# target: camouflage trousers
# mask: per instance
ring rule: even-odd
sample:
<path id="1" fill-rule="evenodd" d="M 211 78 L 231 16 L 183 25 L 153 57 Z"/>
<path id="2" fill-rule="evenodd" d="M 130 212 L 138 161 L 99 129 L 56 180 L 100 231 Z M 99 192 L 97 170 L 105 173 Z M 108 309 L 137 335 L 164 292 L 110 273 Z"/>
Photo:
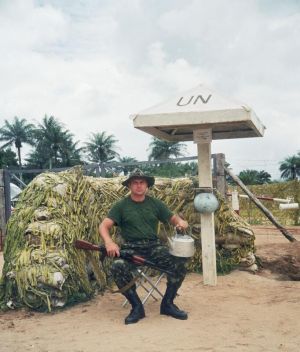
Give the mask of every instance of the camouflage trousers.
<path id="1" fill-rule="evenodd" d="M 169 252 L 169 248 L 158 241 L 140 241 L 133 243 L 126 243 L 121 246 L 122 250 L 131 250 L 135 255 L 139 255 L 155 264 L 157 266 L 170 272 L 167 276 L 167 283 L 170 284 L 175 285 L 177 289 L 180 287 L 186 275 L 186 269 L 185 264 L 188 259 L 172 256 Z M 111 268 L 111 273 L 114 280 L 119 289 L 123 287 L 133 280 L 133 272 L 136 267 L 134 264 L 121 258 L 115 258 Z M 131 287 L 135 288 L 135 284 Z"/>

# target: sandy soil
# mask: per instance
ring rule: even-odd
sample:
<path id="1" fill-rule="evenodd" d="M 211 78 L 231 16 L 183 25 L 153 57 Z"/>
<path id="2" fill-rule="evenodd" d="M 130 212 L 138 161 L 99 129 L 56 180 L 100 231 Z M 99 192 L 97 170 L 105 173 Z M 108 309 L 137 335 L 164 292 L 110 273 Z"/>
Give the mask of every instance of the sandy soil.
<path id="1" fill-rule="evenodd" d="M 39 313 L 22 310 L 0 313 L 0 352 L 29 351 L 57 352 L 122 351 L 132 351 L 137 350 L 145 352 L 156 351 L 214 351 L 218 352 L 229 351 L 247 352 L 272 351 L 299 351 L 300 341 L 300 282 L 290 280 L 288 269 L 279 271 L 282 265 L 297 267 L 300 261 L 300 247 L 289 243 L 279 232 L 268 229 L 255 228 L 257 251 L 264 268 L 256 275 L 241 271 L 235 271 L 228 275 L 218 277 L 218 284 L 214 287 L 203 285 L 202 276 L 197 274 L 189 274 L 181 288 L 176 303 L 189 312 L 189 318 L 186 322 L 159 315 L 159 303 L 150 298 L 145 306 L 147 317 L 137 324 L 126 326 L 122 322 L 130 307 L 122 307 L 123 298 L 120 294 L 114 295 L 108 292 L 88 302 L 54 313 Z M 292 230 L 300 242 L 300 228 Z M 275 264 L 282 260 L 281 265 Z"/>

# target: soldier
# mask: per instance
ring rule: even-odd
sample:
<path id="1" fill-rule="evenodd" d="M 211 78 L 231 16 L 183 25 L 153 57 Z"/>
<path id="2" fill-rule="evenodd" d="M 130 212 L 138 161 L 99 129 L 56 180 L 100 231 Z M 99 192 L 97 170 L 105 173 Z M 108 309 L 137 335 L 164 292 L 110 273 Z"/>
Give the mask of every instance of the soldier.
<path id="1" fill-rule="evenodd" d="M 160 267 L 169 271 L 172 275 L 167 274 L 167 288 L 161 303 L 160 310 L 160 314 L 171 316 L 177 319 L 185 320 L 189 317 L 186 312 L 178 308 L 173 302 L 186 274 L 186 269 L 185 267 L 186 259 L 173 256 L 169 254 L 168 247 L 162 244 L 158 238 L 157 233 L 159 221 L 164 223 L 169 222 L 181 230 L 187 229 L 188 223 L 177 215 L 173 214 L 166 206 L 163 202 L 146 194 L 149 187 L 153 186 L 155 181 L 154 177 L 145 175 L 141 170 L 135 169 L 122 184 L 130 189 L 130 195 L 115 203 L 106 217 L 99 226 L 99 232 L 103 240 L 107 252 L 110 257 L 116 257 L 111 268 L 112 275 L 119 289 L 126 286 L 132 281 L 133 277 L 131 270 L 131 264 L 125 260 L 118 258 L 120 254 L 120 248 L 112 239 L 109 233 L 110 229 L 115 225 L 121 229 L 121 236 L 125 243 L 120 247 L 123 249 L 129 249 Z M 125 324 L 130 324 L 135 323 L 146 316 L 143 305 L 136 291 L 136 286 L 135 284 L 122 293 L 128 300 L 132 307 L 130 313 L 125 319 Z"/>

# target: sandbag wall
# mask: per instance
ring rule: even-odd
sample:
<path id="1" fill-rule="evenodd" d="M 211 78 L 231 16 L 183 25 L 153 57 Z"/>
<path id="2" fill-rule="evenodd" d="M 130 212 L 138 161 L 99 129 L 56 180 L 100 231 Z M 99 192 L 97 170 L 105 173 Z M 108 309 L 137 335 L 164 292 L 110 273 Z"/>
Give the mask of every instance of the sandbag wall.
<path id="1" fill-rule="evenodd" d="M 128 194 L 128 190 L 121 185 L 122 178 L 103 179 L 83 176 L 81 169 L 76 167 L 66 172 L 58 173 L 45 173 L 36 177 L 22 193 L 13 214 L 8 223 L 4 254 L 4 264 L 0 286 L 0 308 L 5 309 L 26 306 L 36 310 L 50 311 L 54 308 L 63 307 L 74 302 L 83 301 L 104 290 L 109 282 L 109 260 L 103 267 L 99 259 L 99 253 L 75 249 L 73 244 L 76 239 L 85 239 L 93 243 L 99 243 L 98 225 L 105 216 L 113 203 Z M 222 199 L 220 199 L 220 209 L 215 213 L 216 227 L 217 266 L 219 272 L 225 273 L 237 266 L 242 265 L 253 269 L 255 265 L 254 248 L 254 236 L 248 224 L 234 213 Z M 155 185 L 149 193 L 164 201 L 174 212 L 180 212 L 190 224 L 190 232 L 196 242 L 196 254 L 188 263 L 188 270 L 201 272 L 201 232 L 200 215 L 193 210 L 194 188 L 193 180 L 185 179 L 157 179 Z M 159 234 L 163 241 L 174 233 L 173 226 L 161 224 Z M 116 241 L 120 241 L 115 228 L 112 234 Z"/>

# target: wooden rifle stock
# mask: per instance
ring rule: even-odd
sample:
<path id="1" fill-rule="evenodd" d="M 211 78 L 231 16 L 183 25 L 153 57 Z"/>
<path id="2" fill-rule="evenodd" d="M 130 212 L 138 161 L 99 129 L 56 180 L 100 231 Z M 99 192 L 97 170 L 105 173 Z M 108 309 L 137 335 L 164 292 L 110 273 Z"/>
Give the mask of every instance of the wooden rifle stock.
<path id="1" fill-rule="evenodd" d="M 76 240 L 74 243 L 75 247 L 78 249 L 91 250 L 98 251 L 102 251 L 100 247 L 100 246 L 95 245 L 85 240 Z"/>
<path id="2" fill-rule="evenodd" d="M 164 272 L 170 275 L 174 275 L 175 274 L 167 270 L 161 268 L 154 263 L 140 256 L 132 254 L 131 251 L 124 250 L 120 250 L 120 257 L 123 259 L 130 261 L 135 264 L 138 265 L 145 265 L 153 268 L 162 272 Z M 106 256 L 107 254 L 105 246 L 101 245 L 99 246 L 91 243 L 85 240 L 77 240 L 73 243 L 77 249 L 89 250 L 100 251 L 102 255 Z"/>

